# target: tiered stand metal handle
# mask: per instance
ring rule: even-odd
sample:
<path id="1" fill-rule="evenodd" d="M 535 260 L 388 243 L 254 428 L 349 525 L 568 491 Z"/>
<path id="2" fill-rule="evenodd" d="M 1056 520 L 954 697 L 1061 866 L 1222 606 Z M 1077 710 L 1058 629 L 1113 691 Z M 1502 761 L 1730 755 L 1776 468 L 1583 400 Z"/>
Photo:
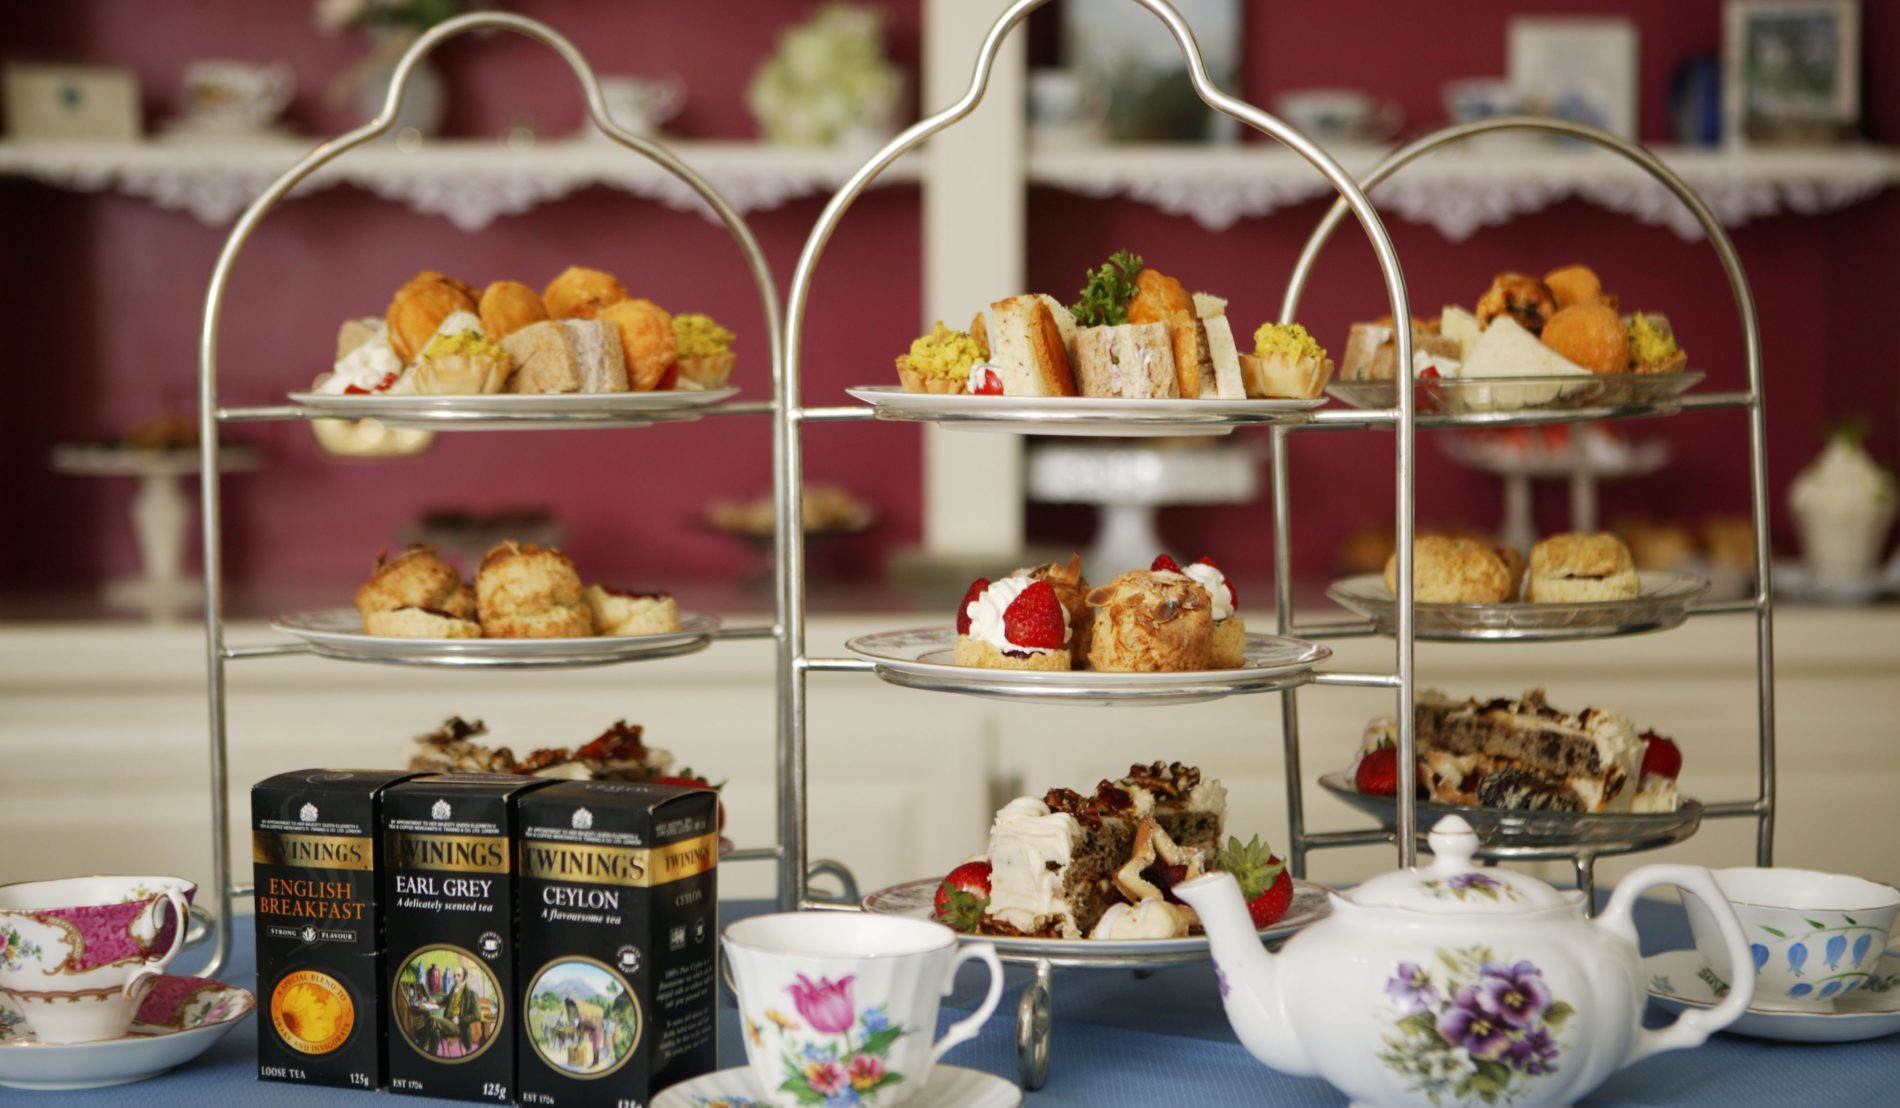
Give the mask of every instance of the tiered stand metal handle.
<path id="1" fill-rule="evenodd" d="M 771 361 L 772 405 L 729 404 L 706 410 L 707 415 L 775 413 L 774 440 L 785 435 L 782 324 L 777 290 L 762 249 L 736 210 L 712 185 L 665 147 L 624 129 L 610 117 L 593 70 L 570 40 L 541 22 L 505 13 L 478 13 L 446 20 L 421 35 L 399 60 L 380 114 L 362 126 L 318 145 L 267 187 L 239 218 L 220 252 L 206 296 L 199 352 L 203 559 L 205 570 L 213 870 L 215 890 L 212 953 L 203 974 L 216 974 L 231 950 L 233 902 L 253 890 L 235 882 L 230 851 L 225 664 L 228 660 L 309 652 L 301 644 L 230 648 L 224 637 L 218 430 L 222 423 L 309 418 L 298 406 L 228 408 L 220 406 L 217 387 L 218 333 L 224 299 L 236 259 L 263 218 L 306 177 L 340 155 L 389 132 L 393 127 L 417 63 L 446 40 L 477 31 L 509 31 L 544 44 L 565 61 L 580 85 L 591 122 L 616 143 L 656 163 L 691 188 L 717 217 L 740 248 L 758 291 Z M 795 840 L 782 838 L 779 846 L 729 853 L 727 861 L 775 857 L 781 866 L 795 862 L 803 874 L 805 849 L 802 830 Z M 778 756 L 781 768 L 796 764 L 786 746 L 787 733 L 780 729 Z M 764 637 L 766 629 L 735 629 L 718 633 L 721 638 Z M 769 633 L 784 644 L 783 609 Z M 433 429 L 456 430 L 456 422 L 446 418 Z M 777 540 L 782 558 L 787 534 L 782 526 Z"/>
<path id="2" fill-rule="evenodd" d="M 804 424 L 871 419 L 872 409 L 805 407 L 801 401 L 802 344 L 813 274 L 829 240 L 847 209 L 881 172 L 925 140 L 963 119 L 983 100 L 996 54 L 1007 35 L 1046 0 L 1017 0 L 998 17 L 980 46 L 969 86 L 957 102 L 907 128 L 855 172 L 832 197 L 808 237 L 794 272 L 787 305 L 786 351 L 776 468 L 779 609 L 782 614 L 780 727 L 782 739 L 781 816 L 786 862 L 780 869 L 782 906 L 817 907 L 799 880 L 805 872 L 807 781 L 807 679 L 811 673 L 872 671 L 875 666 L 862 659 L 811 657 L 806 653 L 803 538 L 797 522 L 801 519 L 802 432 Z M 1325 177 L 1363 228 L 1377 256 L 1394 319 L 1410 315 L 1401 269 L 1392 242 L 1364 192 L 1327 152 L 1280 120 L 1220 90 L 1210 81 L 1194 34 L 1178 11 L 1164 0 L 1132 0 L 1156 16 L 1181 49 L 1193 89 L 1208 106 L 1251 127 L 1298 153 Z M 1076 961 L 1044 958 L 1013 959 L 1033 963 L 1036 974 L 1018 1009 L 1019 1066 L 1025 1086 L 1039 1088 L 1046 1074 L 1049 1042 L 1049 990 L 1053 966 L 1073 964 L 1139 969 L 1184 961 L 1133 956 Z M 1412 751 L 1412 570 L 1410 545 L 1400 546 L 1396 674 L 1325 674 L 1317 682 L 1393 688 L 1397 697 L 1401 747 L 1408 758 Z M 1391 410 L 1351 413 L 1354 422 L 1393 426 L 1399 430 L 1396 482 L 1398 532 L 1409 535 L 1413 526 L 1413 460 L 1414 398 L 1405 390 Z M 1399 329 L 1397 353 L 1402 364 L 1410 364 L 1410 335 Z M 1416 847 L 1409 837 L 1399 838 L 1400 863 L 1411 865 Z M 1043 429 L 1038 420 L 1022 419 L 1020 431 L 1031 434 Z M 1412 798 L 1401 796 L 1401 819 L 1411 820 Z M 1284 581 L 1284 557 L 1275 569 Z"/>
<path id="3" fill-rule="evenodd" d="M 1752 613 L 1755 617 L 1760 785 L 1755 799 L 1705 804 L 1703 818 L 1753 818 L 1757 820 L 1757 865 L 1771 865 L 1775 807 L 1775 761 L 1772 620 L 1765 415 L 1758 326 L 1752 295 L 1735 247 L 1717 217 L 1692 187 L 1647 148 L 1600 129 L 1563 120 L 1529 117 L 1502 117 L 1443 128 L 1396 149 L 1360 179 L 1368 193 L 1402 168 L 1435 149 L 1486 134 L 1502 132 L 1540 132 L 1590 143 L 1624 158 L 1666 188 L 1686 206 L 1702 228 L 1725 273 L 1742 328 L 1747 384 L 1746 391 L 1695 395 L 1679 401 L 1681 410 L 1745 409 L 1749 417 L 1751 510 L 1755 549 L 1754 595 L 1736 603 L 1701 605 L 1694 614 Z M 1291 867 L 1303 877 L 1309 850 L 1382 842 L 1385 831 L 1310 833 L 1305 827 L 1296 693 L 1289 689 L 1282 701 L 1287 770 Z M 1288 566 L 1291 548 L 1287 434 L 1325 424 L 1273 426 L 1270 440 L 1275 522 L 1275 565 Z M 1347 214 L 1346 204 L 1336 200 L 1313 231 L 1293 270 L 1280 314 L 1282 320 L 1294 320 L 1307 279 L 1320 253 Z M 1299 630 L 1292 621 L 1291 579 L 1282 571 L 1276 580 L 1279 627 L 1282 634 L 1371 634 L 1371 625 L 1330 625 Z M 1574 863 L 1580 888 L 1593 893 L 1595 857 L 1620 850 L 1505 850 L 1491 851 L 1496 856 L 1570 858 Z M 1408 803 L 1410 790 L 1400 790 L 1396 829 L 1415 827 Z M 1409 503 L 1401 513 L 1399 555 L 1402 565 L 1410 549 Z M 1402 458 L 1411 458 L 1410 424 L 1402 430 Z M 1397 363 L 1403 375 L 1410 362 L 1402 346 Z M 1339 422 L 1358 423 L 1355 413 L 1339 413 Z M 1409 594 L 1398 603 L 1401 620 L 1409 606 Z M 1410 328 L 1394 328 L 1402 344 Z M 1400 385 L 1400 395 L 1409 396 L 1417 390 Z M 1554 418 L 1575 418 L 1578 413 L 1553 413 Z M 1402 847 L 1414 837 L 1397 833 Z M 1409 497 L 1409 486 L 1402 483 L 1400 497 Z M 1401 629 L 1402 650 L 1410 653 Z M 1399 764 L 1411 764 L 1406 752 Z"/>

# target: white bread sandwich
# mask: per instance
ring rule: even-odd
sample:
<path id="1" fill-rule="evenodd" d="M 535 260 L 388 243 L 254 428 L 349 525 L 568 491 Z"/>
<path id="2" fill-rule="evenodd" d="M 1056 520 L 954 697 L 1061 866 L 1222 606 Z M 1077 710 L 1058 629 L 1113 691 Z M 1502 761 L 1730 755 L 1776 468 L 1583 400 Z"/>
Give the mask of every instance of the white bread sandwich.
<path id="1" fill-rule="evenodd" d="M 982 329 L 972 336 L 987 353 L 987 360 L 1001 371 L 1006 396 L 1035 397 L 1077 396 L 1076 382 L 1061 327 L 1046 297 L 1027 293 L 995 302 L 978 317 Z"/>
<path id="2" fill-rule="evenodd" d="M 1213 374 L 1212 398 L 1227 400 L 1241 400 L 1247 397 L 1235 338 L 1225 312 L 1226 300 L 1208 294 L 1198 292 L 1193 294 L 1194 309 L 1204 331 Z M 1207 380 L 1203 377 L 1202 398 L 1210 397 Z"/>

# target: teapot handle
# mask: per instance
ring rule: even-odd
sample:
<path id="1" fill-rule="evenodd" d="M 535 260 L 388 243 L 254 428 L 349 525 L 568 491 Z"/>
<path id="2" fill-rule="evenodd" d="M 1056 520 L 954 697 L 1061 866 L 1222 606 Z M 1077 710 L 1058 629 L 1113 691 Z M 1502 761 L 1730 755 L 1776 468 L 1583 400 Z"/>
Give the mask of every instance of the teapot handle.
<path id="1" fill-rule="evenodd" d="M 1672 885 L 1693 893 L 1703 901 L 1717 925 L 1734 966 L 1748 967 L 1753 963 L 1739 921 L 1708 869 L 1702 867 L 1683 865 L 1647 865 L 1620 882 L 1596 923 L 1635 944 L 1638 938 L 1631 914 L 1639 894 L 1658 885 Z M 1726 998 L 1710 1009 L 1685 1009 L 1669 1027 L 1641 1031 L 1629 1055 L 1622 1061 L 1625 1066 L 1662 1051 L 1700 1046 L 1710 1035 L 1739 1019 L 1746 1011 L 1754 996 L 1755 978 L 1752 973 L 1731 975 L 1736 977 Z"/>

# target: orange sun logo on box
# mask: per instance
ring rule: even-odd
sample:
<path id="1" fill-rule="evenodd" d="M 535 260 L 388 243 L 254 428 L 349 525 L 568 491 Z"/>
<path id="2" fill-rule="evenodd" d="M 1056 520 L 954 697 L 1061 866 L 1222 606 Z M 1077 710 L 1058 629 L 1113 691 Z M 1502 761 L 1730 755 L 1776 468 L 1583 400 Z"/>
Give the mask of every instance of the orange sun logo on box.
<path id="1" fill-rule="evenodd" d="M 330 1053 L 344 1044 L 354 1026 L 354 1005 L 344 987 L 333 978 L 318 971 L 300 971 L 287 976 L 278 984 L 271 997 L 270 1012 L 273 1025 L 285 1044 L 303 1053 L 317 1055 Z"/>

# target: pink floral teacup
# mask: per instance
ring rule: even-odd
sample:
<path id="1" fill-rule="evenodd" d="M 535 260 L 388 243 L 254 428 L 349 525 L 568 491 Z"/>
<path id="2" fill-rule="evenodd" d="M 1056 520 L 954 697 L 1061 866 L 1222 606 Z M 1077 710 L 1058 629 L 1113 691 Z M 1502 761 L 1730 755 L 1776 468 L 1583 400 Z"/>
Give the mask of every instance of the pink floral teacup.
<path id="1" fill-rule="evenodd" d="M 844 1103 L 879 1108 L 902 1104 L 923 1089 L 938 1058 L 951 1047 L 972 1038 L 997 1007 L 1004 976 L 993 946 L 982 943 L 959 945 L 956 933 L 941 924 L 920 920 L 828 911 L 764 915 L 737 921 L 725 929 L 724 947 L 735 985 L 749 1059 L 761 1102 L 788 1108 L 814 1104 Z M 957 966 L 969 959 L 982 960 L 990 969 L 987 995 L 974 1014 L 953 1024 L 939 1041 L 931 1042 L 941 999 L 953 986 Z"/>
<path id="2" fill-rule="evenodd" d="M 182 948 L 189 923 L 189 903 L 196 886 L 180 878 L 148 877 L 84 877 L 0 885 L 0 991 L 32 1028 L 41 1043 L 77 1043 L 123 1037 L 141 1003 Z"/>

